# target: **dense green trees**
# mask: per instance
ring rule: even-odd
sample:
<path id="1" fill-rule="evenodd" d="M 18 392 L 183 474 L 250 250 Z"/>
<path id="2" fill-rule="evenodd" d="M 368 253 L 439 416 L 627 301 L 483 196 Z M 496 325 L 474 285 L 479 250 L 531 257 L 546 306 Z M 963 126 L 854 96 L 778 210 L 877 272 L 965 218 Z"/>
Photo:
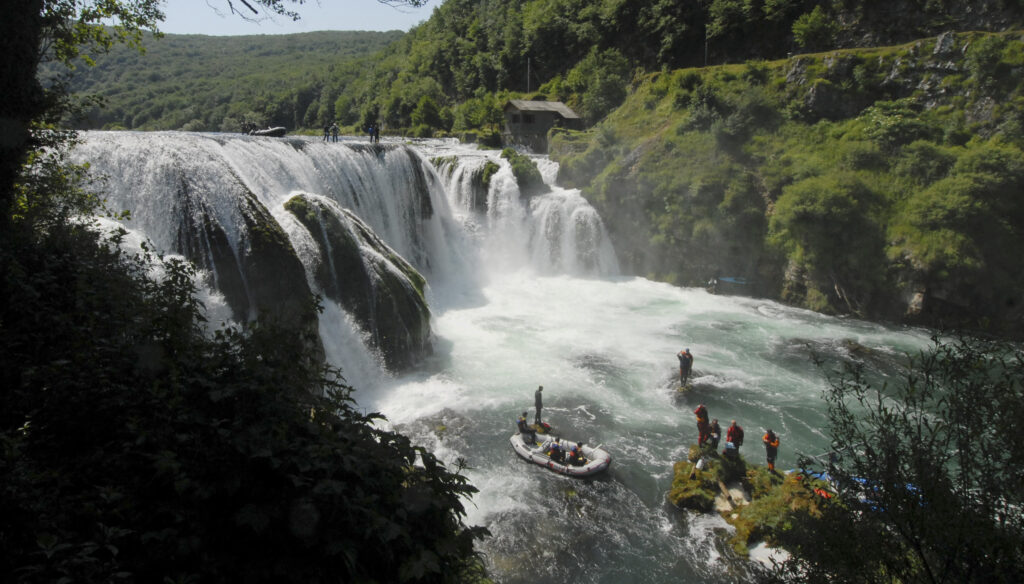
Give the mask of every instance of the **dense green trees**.
<path id="1" fill-rule="evenodd" d="M 845 304 L 848 311 L 861 313 L 870 295 L 884 278 L 884 238 L 877 219 L 880 197 L 851 172 L 809 178 L 785 187 L 775 206 L 771 219 L 772 237 L 783 247 L 790 260 L 807 270 L 811 279 L 816 281 L 806 302 L 812 308 L 821 310 L 837 304 Z M 838 295 L 837 302 L 815 296 L 824 290 Z"/>
<path id="2" fill-rule="evenodd" d="M 383 35 L 352 33 L 370 39 L 360 46 L 367 52 L 357 56 L 349 40 L 339 54 L 322 42 L 319 50 L 307 35 L 296 35 L 293 49 L 304 56 L 286 69 L 260 47 L 253 47 L 216 69 L 218 80 L 175 87 L 184 71 L 141 71 L 124 79 L 105 75 L 81 81 L 80 88 L 109 96 L 115 108 L 131 114 L 97 114 L 90 126 L 160 129 L 231 127 L 246 112 L 256 112 L 266 123 L 297 128 L 317 128 L 334 121 L 359 128 L 380 120 L 390 132 L 409 132 L 416 126 L 418 134 L 485 129 L 491 121 L 458 113 L 469 101 L 496 95 L 564 100 L 592 124 L 621 103 L 634 72 L 783 57 L 794 50 L 823 50 L 862 43 L 903 41 L 944 31 L 952 21 L 973 29 L 993 28 L 1024 16 L 1018 4 L 1005 4 L 991 11 L 969 11 L 962 2 L 941 3 L 912 0 L 912 9 L 882 18 L 865 2 L 827 2 L 816 0 L 713 1 L 651 0 L 644 2 L 561 0 L 449 0 L 438 5 L 430 19 L 380 51 Z M 998 62 L 1006 44 L 995 43 L 976 53 L 978 84 L 990 84 L 999 77 Z M 195 77 L 206 78 L 210 69 L 195 62 L 222 62 L 220 56 L 209 56 L 210 40 L 191 41 Z M 439 114 L 428 123 L 413 122 L 411 115 L 425 96 L 434 103 Z M 246 72 L 247 57 L 269 57 L 260 73 Z M 225 87 L 223 70 L 240 75 Z M 158 42 L 149 43 L 154 52 L 163 52 Z M 277 43 L 260 37 L 270 47 Z"/>
<path id="3" fill-rule="evenodd" d="M 882 582 L 929 583 L 946 582 L 1011 583 L 1024 579 L 1024 512 L 1019 470 L 1024 461 L 1024 440 L 1014 429 L 1024 412 L 1024 355 L 1019 346 L 971 339 L 936 341 L 932 349 L 917 356 L 902 379 L 882 384 L 871 380 L 863 366 L 850 364 L 831 374 L 827 397 L 833 449 L 839 454 L 825 465 L 839 495 L 820 502 L 817 514 L 793 513 L 791 527 L 778 538 L 794 555 L 776 575 L 793 582 Z"/>

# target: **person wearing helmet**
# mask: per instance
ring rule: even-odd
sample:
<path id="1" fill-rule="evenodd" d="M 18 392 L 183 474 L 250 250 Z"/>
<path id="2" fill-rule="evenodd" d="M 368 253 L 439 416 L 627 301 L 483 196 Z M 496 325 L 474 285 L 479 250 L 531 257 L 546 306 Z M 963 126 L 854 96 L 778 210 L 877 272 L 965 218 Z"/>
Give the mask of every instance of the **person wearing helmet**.
<path id="1" fill-rule="evenodd" d="M 547 453 L 553 462 L 564 463 L 565 459 L 565 453 L 560 442 L 560 438 L 555 438 L 554 442 L 549 445 Z"/>

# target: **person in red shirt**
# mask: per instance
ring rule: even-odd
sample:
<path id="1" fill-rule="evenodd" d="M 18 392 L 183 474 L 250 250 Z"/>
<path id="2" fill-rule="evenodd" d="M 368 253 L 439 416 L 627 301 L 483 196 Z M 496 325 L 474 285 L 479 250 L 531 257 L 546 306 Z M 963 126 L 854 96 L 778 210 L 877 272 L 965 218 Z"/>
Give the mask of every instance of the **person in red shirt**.
<path id="1" fill-rule="evenodd" d="M 710 436 L 710 428 L 707 408 L 701 403 L 695 410 L 694 412 L 696 416 L 698 430 L 699 434 L 698 445 L 703 446 Z"/>
<path id="2" fill-rule="evenodd" d="M 727 444 L 723 454 L 729 454 L 730 444 L 732 445 L 732 455 L 738 455 L 739 447 L 743 444 L 744 433 L 742 427 L 737 424 L 735 420 L 731 420 L 731 424 L 727 430 Z"/>
<path id="3" fill-rule="evenodd" d="M 769 471 L 774 472 L 774 464 L 777 456 L 777 452 L 779 444 L 779 439 L 772 429 L 768 429 L 766 434 L 763 436 L 763 440 L 766 450 L 766 457 Z"/>

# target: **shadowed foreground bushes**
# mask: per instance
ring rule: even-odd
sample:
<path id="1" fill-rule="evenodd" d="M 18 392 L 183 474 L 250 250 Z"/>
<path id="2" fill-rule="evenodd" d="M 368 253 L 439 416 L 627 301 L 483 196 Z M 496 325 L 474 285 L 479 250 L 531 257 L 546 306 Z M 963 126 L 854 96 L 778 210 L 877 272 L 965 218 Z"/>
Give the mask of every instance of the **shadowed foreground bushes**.
<path id="1" fill-rule="evenodd" d="M 69 217 L 90 205 L 57 172 L 55 179 L 24 188 L 9 230 L 0 237 L 0 579 L 5 582 L 452 582 L 483 578 L 473 545 L 487 531 L 464 526 L 462 499 L 477 491 L 462 477 L 402 435 L 372 426 L 379 415 L 358 412 L 338 371 L 325 369 L 303 354 L 300 333 L 264 319 L 248 326 L 207 333 L 191 266 L 180 261 L 132 257 Z"/>

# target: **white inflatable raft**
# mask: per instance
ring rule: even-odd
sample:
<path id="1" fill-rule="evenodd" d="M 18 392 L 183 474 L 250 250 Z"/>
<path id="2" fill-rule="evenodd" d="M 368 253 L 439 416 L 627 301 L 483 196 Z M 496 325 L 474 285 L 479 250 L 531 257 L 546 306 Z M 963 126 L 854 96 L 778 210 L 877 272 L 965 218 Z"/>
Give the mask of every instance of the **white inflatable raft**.
<path id="1" fill-rule="evenodd" d="M 610 466 L 611 460 L 609 453 L 599 448 L 594 448 L 587 445 L 582 446 L 582 452 L 587 462 L 581 466 L 574 466 L 553 461 L 545 452 L 546 448 L 555 438 L 549 435 L 537 435 L 538 443 L 526 443 L 519 433 L 511 435 L 510 442 L 513 448 L 520 457 L 558 473 L 578 477 L 594 475 L 605 470 Z M 576 443 L 568 440 L 562 440 L 561 443 L 570 447 Z"/>

